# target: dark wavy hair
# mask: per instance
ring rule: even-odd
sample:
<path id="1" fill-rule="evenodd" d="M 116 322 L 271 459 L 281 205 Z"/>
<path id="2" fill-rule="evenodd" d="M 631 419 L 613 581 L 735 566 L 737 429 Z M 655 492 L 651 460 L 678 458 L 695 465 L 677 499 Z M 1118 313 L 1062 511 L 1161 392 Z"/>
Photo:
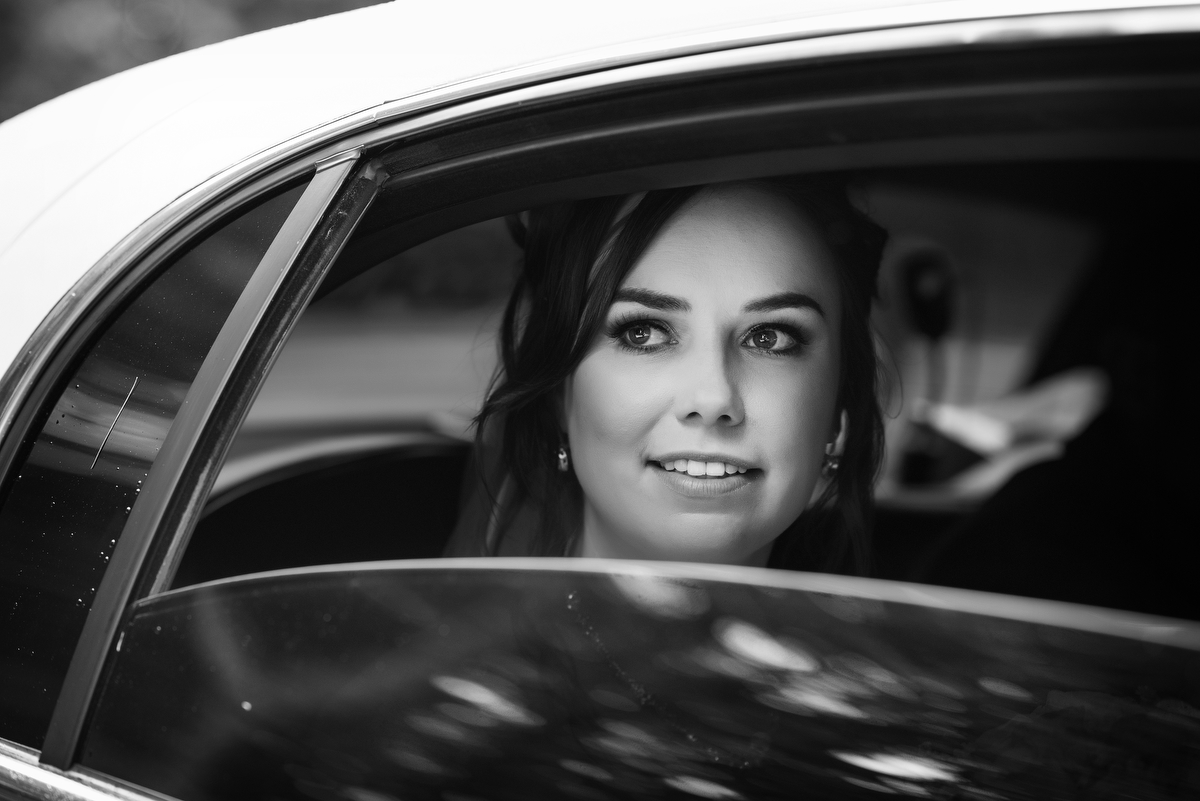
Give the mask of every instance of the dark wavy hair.
<path id="1" fill-rule="evenodd" d="M 614 196 L 556 204 L 532 210 L 524 223 L 510 217 L 510 227 L 525 250 L 524 266 L 505 311 L 500 332 L 500 363 L 476 422 L 475 469 L 467 478 L 474 485 L 447 555 L 569 555 L 581 533 L 582 491 L 573 472 L 559 472 L 554 454 L 563 443 L 558 412 L 561 388 L 586 354 L 621 284 L 666 222 L 705 186 L 650 191 L 643 196 Z M 844 184 L 830 177 L 774 178 L 754 183 L 789 200 L 820 231 L 836 263 L 842 301 L 840 382 L 837 409 L 846 411 L 850 425 L 840 466 L 824 494 L 776 539 L 768 564 L 774 567 L 865 574 L 869 565 L 873 483 L 882 457 L 883 428 L 876 388 L 878 367 L 869 317 L 886 233 L 849 202 Z"/>

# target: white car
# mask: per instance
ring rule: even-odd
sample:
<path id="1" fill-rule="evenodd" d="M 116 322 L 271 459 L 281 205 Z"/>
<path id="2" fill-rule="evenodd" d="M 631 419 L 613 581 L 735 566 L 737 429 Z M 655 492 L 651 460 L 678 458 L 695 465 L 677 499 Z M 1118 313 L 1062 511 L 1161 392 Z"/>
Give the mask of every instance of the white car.
<path id="1" fill-rule="evenodd" d="M 677 798 L 1179 798 L 1200 796 L 1200 623 L 1187 537 L 1194 528 L 1186 378 L 1195 334 L 1186 326 L 1200 145 L 1200 5 L 1168 2 L 864 2 L 846 6 L 756 1 L 677 5 L 619 2 L 566 12 L 561 4 L 388 4 L 256 34 L 140 67 L 55 99 L 0 126 L 0 691 L 0 798 Z M 472 417 L 493 364 L 488 329 L 517 255 L 502 218 L 547 202 L 807 171 L 851 173 L 871 214 L 890 231 L 876 324 L 894 370 L 888 465 L 878 487 L 877 576 L 867 579 L 733 567 L 572 559 L 438 559 L 455 519 Z"/>

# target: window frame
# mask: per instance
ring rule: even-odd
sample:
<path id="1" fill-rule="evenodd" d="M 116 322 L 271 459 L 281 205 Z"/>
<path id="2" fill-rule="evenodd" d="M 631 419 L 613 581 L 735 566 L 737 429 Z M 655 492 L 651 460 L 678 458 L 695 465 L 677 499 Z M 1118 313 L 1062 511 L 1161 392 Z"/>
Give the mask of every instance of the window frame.
<path id="1" fill-rule="evenodd" d="M 1129 67 L 1111 56 L 1157 57 L 1155 43 L 1169 49 L 1173 37 L 1097 37 L 1066 42 L 1022 42 L 861 54 L 856 58 L 783 59 L 763 66 L 751 58 L 736 68 L 670 72 L 604 88 L 591 79 L 559 96 L 515 97 L 519 110 L 484 99 L 470 116 L 431 115 L 432 128 L 411 127 L 378 154 L 391 174 L 364 230 L 388 207 L 402 209 L 388 227 L 369 231 L 351 243 L 320 295 L 388 256 L 464 225 L 548 202 L 795 172 L 870 169 L 941 164 L 1062 159 L 1197 159 L 1195 143 L 1200 117 L 1178 105 L 1149 103 L 1152 109 L 1185 122 L 1172 128 L 1155 119 L 1141 130 L 1128 125 L 1095 131 L 1069 128 L 1072 122 L 1090 123 L 1119 92 L 1121 102 L 1145 102 L 1149 92 L 1197 94 L 1200 61 L 1192 56 L 1188 81 L 1154 72 L 1154 66 Z M 726 99 L 692 112 L 671 97 L 705 83 L 768 82 L 779 74 L 804 78 L 791 98 Z M 690 142 L 684 135 L 704 127 L 742 130 L 789 117 L 814 125 L 815 129 L 776 149 L 739 147 L 722 142 L 720 136 Z M 503 166 L 517 162 L 536 175 L 542 163 L 575 159 L 588 150 L 604 153 L 598 160 L 609 165 L 561 177 L 526 183 L 514 191 L 504 191 Z M 1043 115 L 1021 130 L 988 131 L 989 114 L 1008 114 L 1031 98 L 1039 103 L 1028 115 Z M 975 117 L 966 128 L 941 137 L 931 134 L 945 119 L 921 119 L 921 114 L 969 106 Z M 877 124 L 864 126 L 853 116 L 864 113 L 889 120 L 896 116 L 925 130 L 892 137 Z M 1009 72 L 994 78 L 976 64 L 964 75 L 946 68 L 964 60 L 986 60 Z M 844 82 L 833 91 L 805 75 L 811 71 Z M 853 85 L 854 72 L 883 78 L 866 90 Z M 407 214 L 413 197 L 433 198 L 424 214 Z M 1049 79 L 1035 72 L 1040 66 L 1063 69 Z M 1089 64 L 1090 69 L 1064 69 L 1053 61 Z M 638 108 L 652 94 L 662 100 L 658 107 Z M 627 155 L 655 150 L 648 164 Z M 572 116 L 590 117 L 591 123 L 576 127 Z M 689 95 L 698 103 L 709 103 L 701 90 Z M 481 176 L 490 183 L 485 191 L 478 190 Z M 1078 108 L 1060 108 L 1062 101 L 1078 103 Z M 1196 38 L 1174 39 L 1195 46 Z M 706 146 L 725 150 L 706 154 Z"/>

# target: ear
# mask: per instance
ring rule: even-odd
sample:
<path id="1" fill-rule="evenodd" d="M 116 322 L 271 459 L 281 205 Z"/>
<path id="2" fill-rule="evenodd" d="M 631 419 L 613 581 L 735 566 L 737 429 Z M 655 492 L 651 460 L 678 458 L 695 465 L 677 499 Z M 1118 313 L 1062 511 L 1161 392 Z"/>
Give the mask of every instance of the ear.
<path id="1" fill-rule="evenodd" d="M 844 454 L 846 441 L 848 433 L 848 416 L 845 410 L 841 410 L 838 420 L 838 427 L 836 431 L 831 431 L 832 440 L 825 444 L 825 456 L 839 458 Z M 828 487 L 832 479 L 822 474 L 814 487 L 807 506 L 811 508 L 819 499 Z"/>
<path id="2" fill-rule="evenodd" d="M 844 409 L 840 412 L 839 425 L 832 441 L 826 445 L 825 452 L 827 456 L 841 457 L 845 451 L 846 440 L 848 435 L 848 414 Z"/>

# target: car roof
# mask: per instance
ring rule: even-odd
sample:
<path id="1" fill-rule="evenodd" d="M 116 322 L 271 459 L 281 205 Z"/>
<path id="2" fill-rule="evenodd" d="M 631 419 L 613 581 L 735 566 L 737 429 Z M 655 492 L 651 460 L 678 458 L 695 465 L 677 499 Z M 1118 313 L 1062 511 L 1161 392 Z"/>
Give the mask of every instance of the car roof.
<path id="1" fill-rule="evenodd" d="M 410 107 L 549 79 L 670 57 L 834 33 L 949 21 L 1190 3 L 1155 0 L 1110 3 L 1075 0 L 957 0 L 916 3 L 893 0 L 759 0 L 694 0 L 686 4 L 620 0 L 584 5 L 545 0 L 512 2 L 388 3 L 241 37 L 144 65 L 63 95 L 0 125 L 0 153 L 6 154 L 0 196 L 0 366 L 11 364 L 42 321 L 85 273 L 141 224 L 196 186 L 304 133 L 371 115 L 373 109 L 407 99 Z"/>

